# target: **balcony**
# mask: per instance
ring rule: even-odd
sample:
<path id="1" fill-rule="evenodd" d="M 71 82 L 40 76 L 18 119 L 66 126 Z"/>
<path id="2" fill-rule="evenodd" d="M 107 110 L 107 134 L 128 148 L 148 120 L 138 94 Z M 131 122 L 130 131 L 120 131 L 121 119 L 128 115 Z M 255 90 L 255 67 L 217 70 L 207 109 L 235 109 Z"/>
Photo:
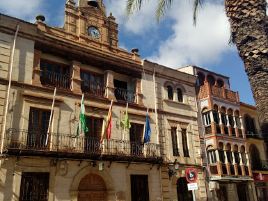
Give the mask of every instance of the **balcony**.
<path id="1" fill-rule="evenodd" d="M 69 75 L 65 75 L 60 73 L 53 72 L 51 71 L 43 70 L 41 73 L 40 80 L 42 85 L 51 87 L 55 87 L 63 89 L 65 89 L 69 90 L 70 88 L 70 77 Z"/>
<path id="2" fill-rule="evenodd" d="M 114 91 L 115 96 L 117 100 L 121 101 L 125 101 L 131 103 L 135 103 L 136 95 L 134 91 L 128 90 L 121 88 L 115 88 Z"/>
<path id="3" fill-rule="evenodd" d="M 199 99 L 207 98 L 210 94 L 215 97 L 228 100 L 228 101 L 235 102 L 239 102 L 239 97 L 237 92 L 231 91 L 231 90 L 220 87 L 214 86 L 210 86 L 209 83 L 206 83 L 202 86 L 200 86 L 198 96 Z"/>
<path id="4" fill-rule="evenodd" d="M 130 161 L 136 161 L 157 162 L 161 161 L 160 152 L 160 145 L 151 143 L 144 144 L 139 142 L 135 142 L 119 140 L 115 139 L 105 140 L 101 143 L 99 139 L 81 136 L 75 138 L 74 136 L 65 134 L 53 133 L 48 135 L 45 133 L 41 133 L 37 131 L 31 132 L 24 130 L 9 129 L 6 134 L 5 149 L 8 154 L 19 154 L 32 155 L 51 156 L 75 158 L 86 158 L 97 159 L 101 158 L 105 160 Z"/>
<path id="5" fill-rule="evenodd" d="M 105 89 L 104 85 L 102 83 L 89 81 L 82 81 L 81 85 L 81 89 L 83 93 L 91 95 L 100 97 L 104 97 Z"/>

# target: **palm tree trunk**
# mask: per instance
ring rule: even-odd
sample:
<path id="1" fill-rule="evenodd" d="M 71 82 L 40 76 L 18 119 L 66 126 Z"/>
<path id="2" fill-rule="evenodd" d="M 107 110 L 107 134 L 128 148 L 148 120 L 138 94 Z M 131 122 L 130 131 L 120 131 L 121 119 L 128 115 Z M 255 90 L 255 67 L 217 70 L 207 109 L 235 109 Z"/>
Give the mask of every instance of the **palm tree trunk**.
<path id="1" fill-rule="evenodd" d="M 266 0 L 225 0 L 225 7 L 228 18 L 231 26 L 232 38 L 233 42 L 236 44 L 240 56 L 244 62 L 246 72 L 248 76 L 251 86 L 256 103 L 259 114 L 259 120 L 261 125 L 261 129 L 263 134 L 266 139 L 268 138 L 268 19 L 266 15 L 266 7 L 267 5 Z"/>

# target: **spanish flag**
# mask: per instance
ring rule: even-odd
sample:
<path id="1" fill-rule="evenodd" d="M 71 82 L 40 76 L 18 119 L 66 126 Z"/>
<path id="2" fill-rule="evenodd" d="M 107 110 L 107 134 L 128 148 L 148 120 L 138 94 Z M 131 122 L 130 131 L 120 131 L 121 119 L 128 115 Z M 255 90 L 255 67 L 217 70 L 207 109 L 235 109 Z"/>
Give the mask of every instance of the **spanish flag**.
<path id="1" fill-rule="evenodd" d="M 112 100 L 109 108 L 108 115 L 107 115 L 105 127 L 102 132 L 101 141 L 102 142 L 105 136 L 105 132 L 106 134 L 106 139 L 110 139 L 111 138 L 112 126 L 112 110 L 113 100 Z"/>

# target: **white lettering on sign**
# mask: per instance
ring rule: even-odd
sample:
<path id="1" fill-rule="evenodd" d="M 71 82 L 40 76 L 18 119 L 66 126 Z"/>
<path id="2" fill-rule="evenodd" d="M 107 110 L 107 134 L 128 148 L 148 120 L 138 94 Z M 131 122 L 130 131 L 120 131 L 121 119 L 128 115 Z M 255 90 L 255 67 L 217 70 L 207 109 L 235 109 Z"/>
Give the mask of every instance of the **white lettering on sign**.
<path id="1" fill-rule="evenodd" d="M 198 190 L 198 186 L 197 183 L 189 183 L 187 184 L 189 192 L 191 190 Z"/>

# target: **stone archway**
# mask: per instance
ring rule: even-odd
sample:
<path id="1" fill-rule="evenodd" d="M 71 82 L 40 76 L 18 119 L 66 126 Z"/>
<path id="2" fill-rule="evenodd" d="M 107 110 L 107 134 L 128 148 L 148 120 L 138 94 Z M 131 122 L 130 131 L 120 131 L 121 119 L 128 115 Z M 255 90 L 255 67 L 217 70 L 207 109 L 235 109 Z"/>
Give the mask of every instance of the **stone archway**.
<path id="1" fill-rule="evenodd" d="M 105 201 L 107 196 L 107 191 L 105 183 L 101 176 L 94 174 L 88 174 L 80 181 L 78 189 L 78 196 L 77 200 L 80 201 Z"/>

